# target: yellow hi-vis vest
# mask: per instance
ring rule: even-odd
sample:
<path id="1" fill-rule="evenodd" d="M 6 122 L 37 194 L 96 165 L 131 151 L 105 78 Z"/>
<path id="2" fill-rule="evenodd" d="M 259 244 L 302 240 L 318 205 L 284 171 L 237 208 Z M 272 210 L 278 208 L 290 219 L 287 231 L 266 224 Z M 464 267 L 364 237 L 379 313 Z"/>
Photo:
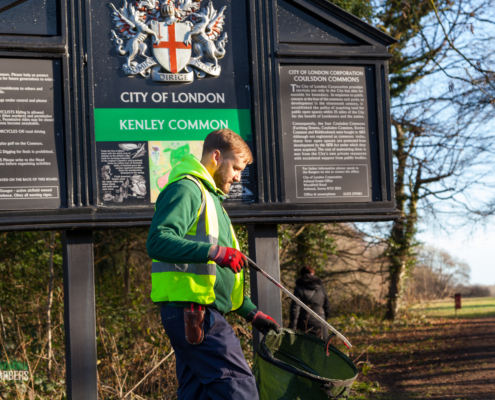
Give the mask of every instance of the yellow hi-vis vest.
<path id="1" fill-rule="evenodd" d="M 212 260 L 205 263 L 173 264 L 153 260 L 151 277 L 152 283 L 151 298 L 153 302 L 192 302 L 205 305 L 212 304 L 216 298 L 214 290 L 216 279 L 217 264 Z M 184 175 L 181 179 L 188 179 L 192 181 L 200 188 L 202 195 L 202 204 L 198 212 L 197 217 L 193 225 L 184 238 L 196 242 L 210 243 L 214 245 L 218 244 L 219 231 L 217 211 L 212 196 L 204 186 L 201 180 L 191 175 Z M 244 296 L 244 270 L 235 275 L 235 280 L 231 295 L 232 308 L 230 312 L 242 307 Z M 239 250 L 239 246 L 231 223 L 230 228 L 233 240 L 232 247 Z"/>

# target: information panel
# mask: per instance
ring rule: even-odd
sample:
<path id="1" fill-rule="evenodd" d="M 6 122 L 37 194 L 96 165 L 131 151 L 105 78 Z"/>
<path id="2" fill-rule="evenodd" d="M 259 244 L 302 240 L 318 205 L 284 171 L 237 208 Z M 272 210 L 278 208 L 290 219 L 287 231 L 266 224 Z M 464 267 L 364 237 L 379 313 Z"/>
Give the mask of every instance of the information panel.
<path id="1" fill-rule="evenodd" d="M 60 62 L 48 60 L 10 59 L 0 59 L 0 173 L 0 210 L 55 209 L 61 207 L 61 186 L 63 163 L 63 128 L 61 99 Z"/>
<path id="2" fill-rule="evenodd" d="M 366 202 L 371 201 L 370 156 L 366 71 L 364 67 L 336 66 L 295 66 L 281 65 L 280 70 L 281 103 L 286 199 L 292 203 Z"/>
<path id="3" fill-rule="evenodd" d="M 214 130 L 228 128 L 242 136 L 252 148 L 247 17 L 245 2 L 233 2 L 229 0 L 145 2 L 135 3 L 122 0 L 95 2 L 93 11 L 98 21 L 92 25 L 94 69 L 94 127 L 97 155 L 98 205 L 110 207 L 152 205 L 168 182 L 170 171 L 189 153 L 201 159 L 203 142 L 207 134 Z M 229 196 L 229 202 L 252 203 L 255 199 L 254 164 L 243 170 L 242 181 L 232 186 Z M 125 21 L 135 21 L 133 27 Z"/>

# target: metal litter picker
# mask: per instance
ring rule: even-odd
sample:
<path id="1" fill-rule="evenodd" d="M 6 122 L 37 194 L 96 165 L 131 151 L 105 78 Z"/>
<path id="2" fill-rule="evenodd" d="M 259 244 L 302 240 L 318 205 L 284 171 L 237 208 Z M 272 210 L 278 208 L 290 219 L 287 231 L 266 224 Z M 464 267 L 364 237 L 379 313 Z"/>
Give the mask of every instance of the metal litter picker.
<path id="1" fill-rule="evenodd" d="M 277 280 L 272 277 L 258 266 L 254 261 L 247 257 L 247 259 L 251 268 L 260 273 L 278 287 L 282 291 L 286 294 L 299 305 L 325 326 L 335 335 L 343 341 L 349 350 L 352 346 L 348 339 L 345 337 L 326 321 L 317 314 L 309 307 L 306 305 L 278 282 Z M 334 336 L 330 335 L 325 346 L 325 350 L 328 357 L 329 351 L 330 340 Z"/>

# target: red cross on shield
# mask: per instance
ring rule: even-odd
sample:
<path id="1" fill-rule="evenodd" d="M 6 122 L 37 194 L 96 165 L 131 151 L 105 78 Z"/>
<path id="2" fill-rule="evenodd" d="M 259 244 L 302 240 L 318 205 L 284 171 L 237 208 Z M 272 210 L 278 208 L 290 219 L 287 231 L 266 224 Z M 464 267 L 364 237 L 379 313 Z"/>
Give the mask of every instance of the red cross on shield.
<path id="1" fill-rule="evenodd" d="M 175 23 L 167 26 L 164 22 L 159 22 L 151 25 L 151 28 L 157 35 L 159 42 L 153 44 L 153 53 L 157 60 L 164 69 L 173 73 L 176 73 L 182 70 L 187 64 L 191 57 L 191 45 L 186 45 L 184 42 L 186 36 L 190 31 L 190 26 L 182 23 Z"/>

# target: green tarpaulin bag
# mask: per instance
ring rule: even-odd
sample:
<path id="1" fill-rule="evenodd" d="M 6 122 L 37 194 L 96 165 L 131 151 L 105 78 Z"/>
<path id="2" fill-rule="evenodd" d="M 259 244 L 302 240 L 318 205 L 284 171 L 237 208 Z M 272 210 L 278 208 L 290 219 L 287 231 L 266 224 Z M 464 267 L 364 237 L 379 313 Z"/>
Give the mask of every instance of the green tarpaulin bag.
<path id="1" fill-rule="evenodd" d="M 329 346 L 329 357 L 325 352 L 325 341 L 314 336 L 302 332 L 283 329 L 279 335 L 272 330 L 263 338 L 254 360 L 253 373 L 257 382 L 260 396 L 260 400 L 309 400 L 348 399 L 350 388 L 357 376 L 358 371 L 355 365 L 348 357 L 333 346 Z"/>

